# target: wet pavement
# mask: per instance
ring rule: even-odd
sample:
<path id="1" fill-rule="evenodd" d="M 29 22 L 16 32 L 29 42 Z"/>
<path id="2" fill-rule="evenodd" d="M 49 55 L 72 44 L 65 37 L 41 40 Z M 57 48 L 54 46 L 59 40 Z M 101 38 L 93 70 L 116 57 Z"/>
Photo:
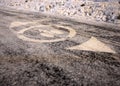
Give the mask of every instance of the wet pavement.
<path id="1" fill-rule="evenodd" d="M 108 25 L 108 26 L 91 25 L 91 24 L 84 23 L 67 18 L 60 18 L 52 16 L 44 15 L 40 13 L 30 12 L 24 12 L 7 9 L 0 8 L 0 86 L 104 86 L 120 86 L 120 31 L 119 27 L 115 26 L 113 27 Z"/>

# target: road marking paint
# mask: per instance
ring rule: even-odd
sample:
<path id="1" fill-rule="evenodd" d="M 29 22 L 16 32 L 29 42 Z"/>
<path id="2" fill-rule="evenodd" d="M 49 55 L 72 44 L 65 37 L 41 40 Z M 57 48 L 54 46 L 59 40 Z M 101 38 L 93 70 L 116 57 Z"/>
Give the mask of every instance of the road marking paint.
<path id="1" fill-rule="evenodd" d="M 47 24 L 49 25 L 45 25 L 39 24 L 40 25 L 29 26 L 31 27 L 21 29 L 21 30 L 15 32 L 16 31 L 12 31 L 16 33 L 16 34 L 18 38 L 24 40 L 24 41 L 35 42 L 43 43 L 48 42 L 46 43 L 51 42 L 57 42 L 66 40 L 67 38 L 71 38 L 75 36 L 76 35 L 76 31 L 72 28 L 66 26 L 56 25 L 52 24 L 54 25 L 51 24 L 52 25 Z M 38 32 L 39 31 L 41 36 L 44 36 L 49 38 L 53 38 L 55 39 L 50 39 L 46 40 L 42 39 L 44 40 L 31 38 L 25 36 L 24 34 L 26 34 L 24 32 L 29 30 L 32 29 L 36 29 L 34 28 L 38 28 Z M 20 27 L 21 25 L 34 24 L 36 23 L 36 25 L 38 21 L 28 22 L 20 22 L 19 21 L 11 23 L 10 28 L 11 29 L 15 27 Z M 63 30 L 64 29 L 68 31 L 68 34 L 64 37 L 59 38 L 55 38 L 55 35 L 60 35 L 65 34 Z M 59 28 L 62 28 L 60 30 L 56 29 L 51 26 L 53 26 L 53 25 Z M 49 30 L 45 28 L 49 28 L 50 26 L 50 29 Z M 44 28 L 46 29 L 41 29 Z M 52 27 L 52 30 L 51 28 Z"/>
<path id="2" fill-rule="evenodd" d="M 50 30 L 51 33 L 58 34 L 64 34 L 64 32 L 60 30 L 54 29 Z"/>
<path id="3" fill-rule="evenodd" d="M 102 52 L 115 53 L 117 53 L 108 46 L 100 41 L 96 38 L 95 37 L 91 37 L 88 41 L 76 46 L 70 47 L 65 49 L 74 50 L 82 50 L 89 51 Z"/>
<path id="4" fill-rule="evenodd" d="M 63 28 L 69 31 L 69 33 L 68 37 L 71 38 L 75 36 L 76 35 L 76 31 L 74 29 L 67 26 L 55 25 L 57 27 Z"/>
<path id="5" fill-rule="evenodd" d="M 54 38 L 54 35 L 49 33 L 41 33 L 41 35 L 49 38 Z"/>
<path id="6" fill-rule="evenodd" d="M 39 40 L 26 37 L 23 35 L 18 35 L 18 38 L 23 40 L 26 41 L 39 43 L 47 43 L 54 42 L 63 41 L 67 39 L 65 38 L 58 39 L 50 40 Z"/>
<path id="7" fill-rule="evenodd" d="M 24 22 L 14 21 L 16 22 L 12 22 L 10 26 L 10 28 L 17 27 L 24 25 L 26 25 L 32 23 L 32 24 L 37 22 Z"/>

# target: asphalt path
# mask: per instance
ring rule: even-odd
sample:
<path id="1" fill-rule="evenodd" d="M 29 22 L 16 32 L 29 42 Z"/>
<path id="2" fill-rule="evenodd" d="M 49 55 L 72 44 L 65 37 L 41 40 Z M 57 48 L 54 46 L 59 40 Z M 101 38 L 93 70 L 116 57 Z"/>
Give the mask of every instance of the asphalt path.
<path id="1" fill-rule="evenodd" d="M 69 18 L 52 16 L 48 15 L 45 15 L 41 13 L 24 11 L 18 11 L 10 9 L 0 8 L 0 86 L 120 86 L 120 28 L 114 25 L 114 27 L 108 24 L 107 26 L 101 25 L 89 24 L 74 20 Z"/>

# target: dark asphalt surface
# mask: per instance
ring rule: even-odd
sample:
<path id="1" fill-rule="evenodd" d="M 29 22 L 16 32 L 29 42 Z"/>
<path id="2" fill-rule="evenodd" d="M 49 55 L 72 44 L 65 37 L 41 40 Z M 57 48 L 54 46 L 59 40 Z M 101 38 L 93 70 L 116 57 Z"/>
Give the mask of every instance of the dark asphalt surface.
<path id="1" fill-rule="evenodd" d="M 23 12 L 7 9 L 0 8 L 0 86 L 120 86 L 120 28 L 116 26 L 113 27 L 109 26 L 102 26 L 92 25 L 84 23 L 67 18 L 59 18 L 52 16 L 44 15 L 39 13 L 31 12 Z M 65 40 L 53 42 L 42 42 L 44 43 L 24 40 L 20 39 L 18 34 L 16 33 L 20 31 L 20 30 L 24 30 L 26 28 L 37 25 L 41 25 L 41 24 L 45 26 L 49 25 L 53 25 L 51 27 L 57 28 L 63 31 L 65 33 L 61 35 L 55 34 L 55 37 L 53 37 L 41 36 L 38 32 L 39 29 L 34 28 L 27 31 L 24 34 L 26 37 L 37 40 L 52 40 L 65 38 Z M 104 52 L 80 50 L 70 50 L 66 49 L 66 48 L 78 45 L 83 43 L 89 40 L 92 37 L 94 37 L 103 43 L 109 46 L 115 53 Z M 76 35 L 71 37 L 66 37 L 69 33 L 70 32 L 62 27 L 54 27 L 57 25 L 73 28 L 76 32 Z M 21 24 L 15 24 L 19 26 L 13 26 L 16 21 L 21 23 L 22 21 L 23 23 Z M 23 22 L 27 22 L 31 22 L 26 24 Z M 45 33 L 43 29 L 41 33 Z M 49 36 L 52 36 L 51 32 Z M 47 34 L 48 32 L 49 34 L 49 28 L 48 30 Z"/>

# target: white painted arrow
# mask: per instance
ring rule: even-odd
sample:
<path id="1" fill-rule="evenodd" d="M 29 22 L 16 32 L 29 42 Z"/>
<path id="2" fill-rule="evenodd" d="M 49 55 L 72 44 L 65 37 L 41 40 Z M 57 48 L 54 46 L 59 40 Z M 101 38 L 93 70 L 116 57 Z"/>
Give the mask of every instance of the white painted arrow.
<path id="1" fill-rule="evenodd" d="M 91 37 L 89 40 L 84 43 L 82 43 L 82 44 L 71 47 L 65 49 L 74 50 L 82 50 L 89 51 L 100 52 L 104 52 L 115 53 L 117 53 L 108 46 L 100 41 L 96 38 L 95 37 Z"/>

